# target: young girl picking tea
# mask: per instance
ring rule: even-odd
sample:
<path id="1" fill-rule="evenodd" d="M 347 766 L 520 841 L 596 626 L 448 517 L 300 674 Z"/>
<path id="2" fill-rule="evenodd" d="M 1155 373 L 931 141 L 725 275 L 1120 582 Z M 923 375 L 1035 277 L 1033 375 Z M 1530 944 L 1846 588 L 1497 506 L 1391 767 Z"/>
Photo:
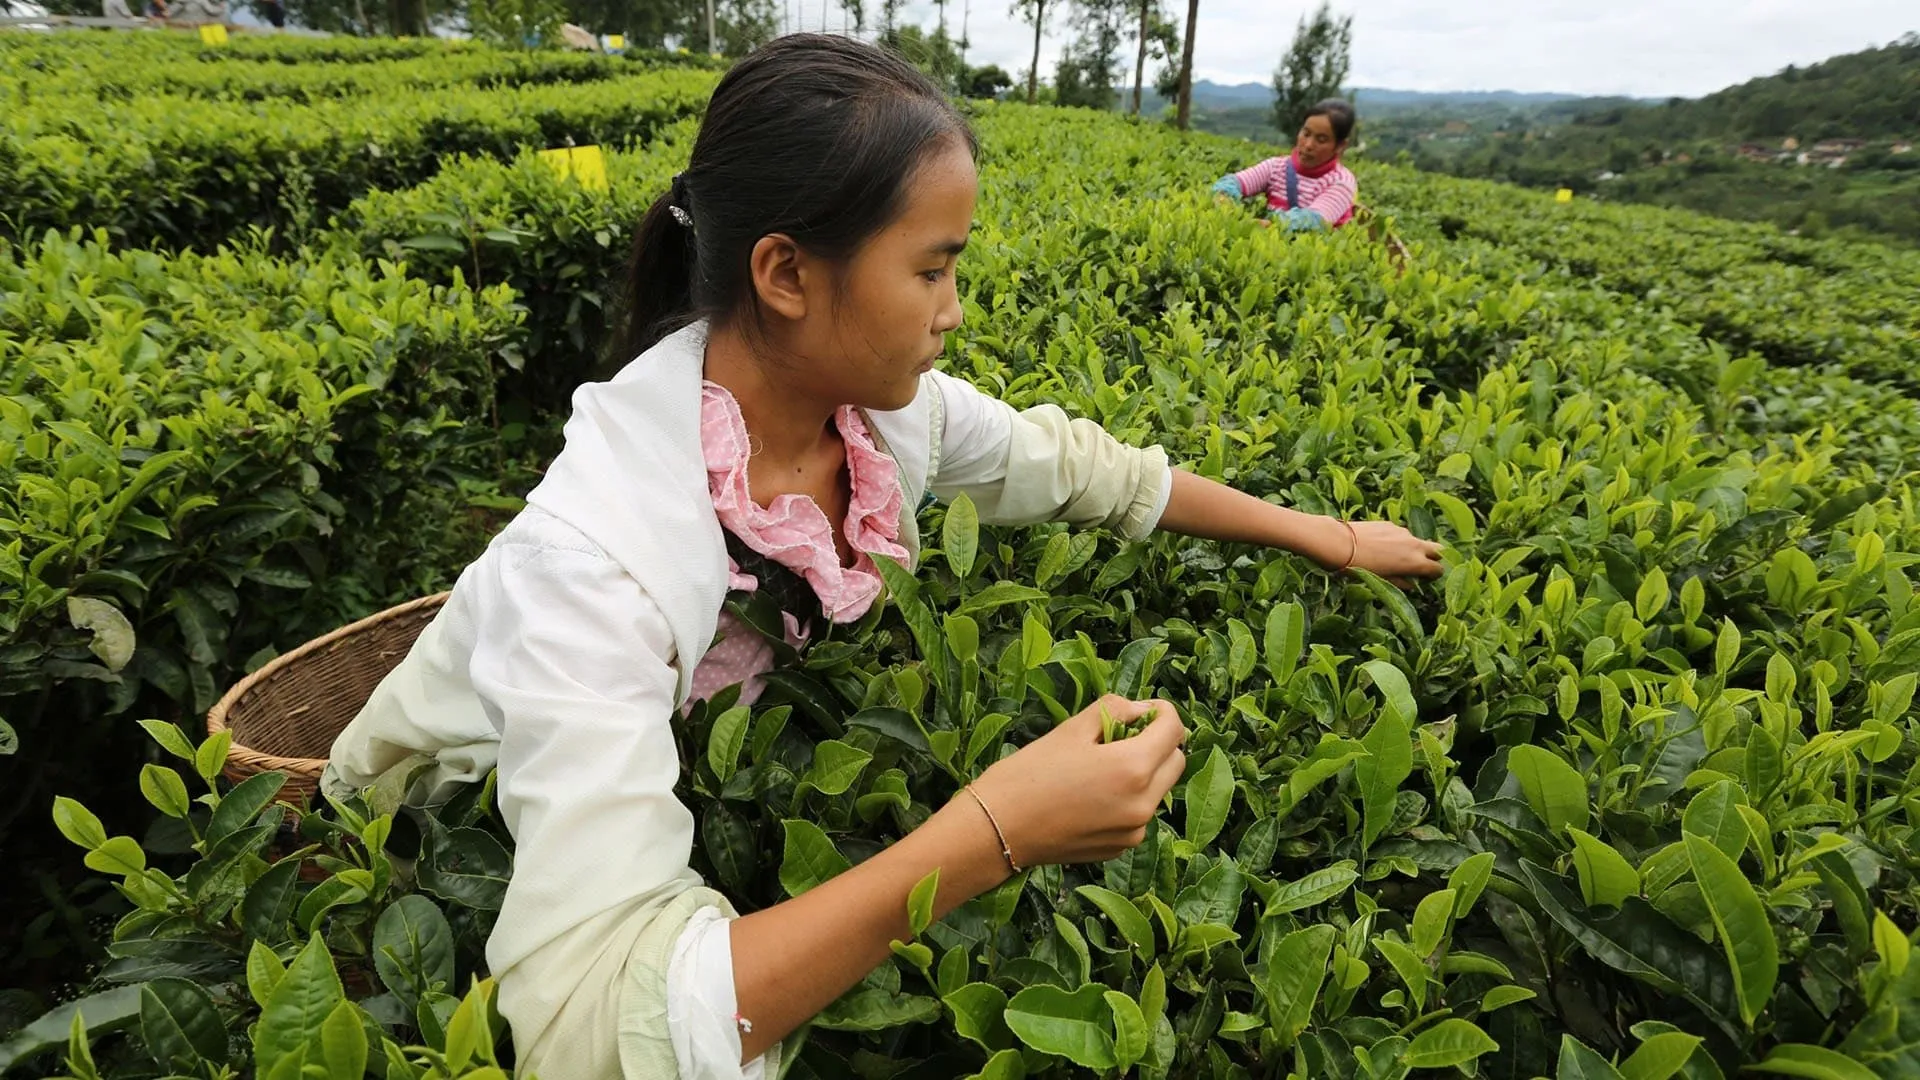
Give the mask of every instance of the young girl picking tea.
<path id="1" fill-rule="evenodd" d="M 439 793 L 497 770 L 499 810 L 516 843 L 515 869 L 486 952 L 522 1068 L 559 1079 L 773 1077 L 783 1040 L 890 956 L 889 941 L 907 938 L 907 893 L 938 867 L 937 917 L 1031 865 L 1106 861 L 1133 847 L 1184 768 L 1182 723 L 1170 704 L 1107 699 L 1008 756 L 891 847 L 800 896 L 742 917 L 688 868 L 695 820 L 678 798 L 675 723 L 687 703 L 740 683 L 742 702 L 756 698 L 776 644 L 726 610 L 727 601 L 771 589 L 785 603 L 781 644 L 793 648 L 881 602 L 876 555 L 915 564 L 921 500 L 969 495 L 985 523 L 1069 522 L 1143 538 L 1155 529 L 1288 548 L 1331 568 L 1358 566 L 1400 579 L 1438 575 L 1438 548 L 1387 522 L 1344 522 L 1283 509 L 1169 466 L 1161 448 L 1131 448 L 1051 405 L 1019 411 L 936 369 L 945 336 L 962 322 L 954 275 L 974 215 L 976 138 L 935 86 L 894 55 L 844 38 L 796 34 L 751 53 L 718 82 L 688 166 L 642 221 L 634 245 L 625 368 L 577 391 L 563 449 L 523 510 L 461 575 L 445 606 L 333 747 L 326 789 L 348 796 L 417 753 L 433 759 L 426 786 Z M 1131 739 L 1102 743 L 1102 712 L 1121 722 L 1156 715 Z"/>

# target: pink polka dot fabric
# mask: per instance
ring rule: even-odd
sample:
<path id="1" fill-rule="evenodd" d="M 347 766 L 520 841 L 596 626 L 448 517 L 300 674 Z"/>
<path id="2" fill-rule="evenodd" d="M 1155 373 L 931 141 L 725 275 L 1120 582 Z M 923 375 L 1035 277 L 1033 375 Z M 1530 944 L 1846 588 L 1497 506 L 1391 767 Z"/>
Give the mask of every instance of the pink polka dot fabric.
<path id="1" fill-rule="evenodd" d="M 865 615 L 884 587 L 872 557 L 876 553 L 904 562 L 908 554 L 898 540 L 902 496 L 893 459 L 878 449 L 855 408 L 842 406 L 835 419 L 845 445 L 851 492 L 844 532 L 856 554 L 851 566 L 841 563 L 827 515 L 811 497 L 782 494 L 763 507 L 752 499 L 748 485 L 750 444 L 743 416 L 731 394 L 715 383 L 702 384 L 702 437 L 710 490 L 721 525 L 752 550 L 795 572 L 812 587 L 830 621 L 849 624 Z M 690 700 L 704 700 L 727 686 L 741 685 L 740 704 L 754 704 L 764 689 L 763 675 L 774 666 L 773 646 L 729 611 L 720 613 L 719 638 L 694 670 Z M 729 590 L 753 592 L 759 583 L 729 560 Z M 799 649 L 807 640 L 793 614 L 783 613 L 786 644 Z"/>

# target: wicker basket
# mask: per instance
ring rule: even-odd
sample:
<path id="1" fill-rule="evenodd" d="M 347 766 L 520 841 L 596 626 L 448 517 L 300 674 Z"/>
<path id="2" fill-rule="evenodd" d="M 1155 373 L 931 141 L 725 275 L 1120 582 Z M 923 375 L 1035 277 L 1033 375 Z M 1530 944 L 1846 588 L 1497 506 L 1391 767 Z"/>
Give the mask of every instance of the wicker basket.
<path id="1" fill-rule="evenodd" d="M 315 791 L 332 743 L 370 697 L 377 685 L 406 655 L 420 632 L 438 613 L 448 594 L 442 593 L 401 604 L 331 632 L 276 658 L 233 686 L 207 715 L 208 734 L 229 730 L 233 738 L 223 773 L 236 783 L 263 771 L 281 770 L 289 777 L 278 798 L 304 806 Z"/>

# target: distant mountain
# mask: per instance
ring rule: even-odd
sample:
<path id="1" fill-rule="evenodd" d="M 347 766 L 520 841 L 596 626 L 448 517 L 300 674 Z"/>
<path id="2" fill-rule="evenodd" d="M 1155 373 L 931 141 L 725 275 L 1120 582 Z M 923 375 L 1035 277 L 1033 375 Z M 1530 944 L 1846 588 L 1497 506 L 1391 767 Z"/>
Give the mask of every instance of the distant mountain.
<path id="1" fill-rule="evenodd" d="M 1367 111 L 1444 108 L 1477 105 L 1497 105 L 1515 107 L 1535 106 L 1585 100 L 1582 95 L 1548 92 L 1525 92 L 1505 90 L 1431 92 L 1372 87 L 1356 87 L 1352 92 L 1362 109 Z M 1223 84 L 1200 79 L 1194 86 L 1194 102 L 1204 108 L 1266 108 L 1272 103 L 1273 92 L 1270 84 L 1256 83 Z M 1605 100 L 1621 102 L 1629 99 L 1614 98 Z"/>

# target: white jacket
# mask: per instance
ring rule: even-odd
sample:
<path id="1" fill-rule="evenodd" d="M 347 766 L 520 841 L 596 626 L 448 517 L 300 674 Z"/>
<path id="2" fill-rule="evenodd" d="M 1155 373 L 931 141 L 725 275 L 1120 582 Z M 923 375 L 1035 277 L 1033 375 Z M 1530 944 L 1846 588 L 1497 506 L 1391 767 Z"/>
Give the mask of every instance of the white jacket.
<path id="1" fill-rule="evenodd" d="M 351 794 L 417 753 L 436 762 L 415 793 L 437 803 L 449 784 L 479 780 L 498 767 L 498 805 L 516 844 L 515 866 L 486 954 L 523 1069 L 557 1080 L 741 1077 L 727 924 L 734 910 L 689 869 L 694 817 L 672 792 L 680 772 L 673 727 L 694 669 L 715 635 L 727 583 L 726 545 L 710 498 L 699 428 L 706 327 L 700 322 L 663 340 L 609 380 L 576 391 L 562 451 L 515 518 L 460 576 L 444 608 L 333 745 L 323 785 L 335 797 Z M 899 411 L 869 413 L 870 431 L 897 463 L 904 495 L 900 539 L 917 561 L 916 510 L 928 490 L 938 499 L 968 493 L 985 523 L 1026 524 L 1056 520 L 1145 537 L 1158 521 L 1172 486 L 1163 450 L 1125 448 L 1090 420 L 1070 420 L 1054 405 L 1019 411 L 937 371 L 923 376 L 916 400 Z"/>

